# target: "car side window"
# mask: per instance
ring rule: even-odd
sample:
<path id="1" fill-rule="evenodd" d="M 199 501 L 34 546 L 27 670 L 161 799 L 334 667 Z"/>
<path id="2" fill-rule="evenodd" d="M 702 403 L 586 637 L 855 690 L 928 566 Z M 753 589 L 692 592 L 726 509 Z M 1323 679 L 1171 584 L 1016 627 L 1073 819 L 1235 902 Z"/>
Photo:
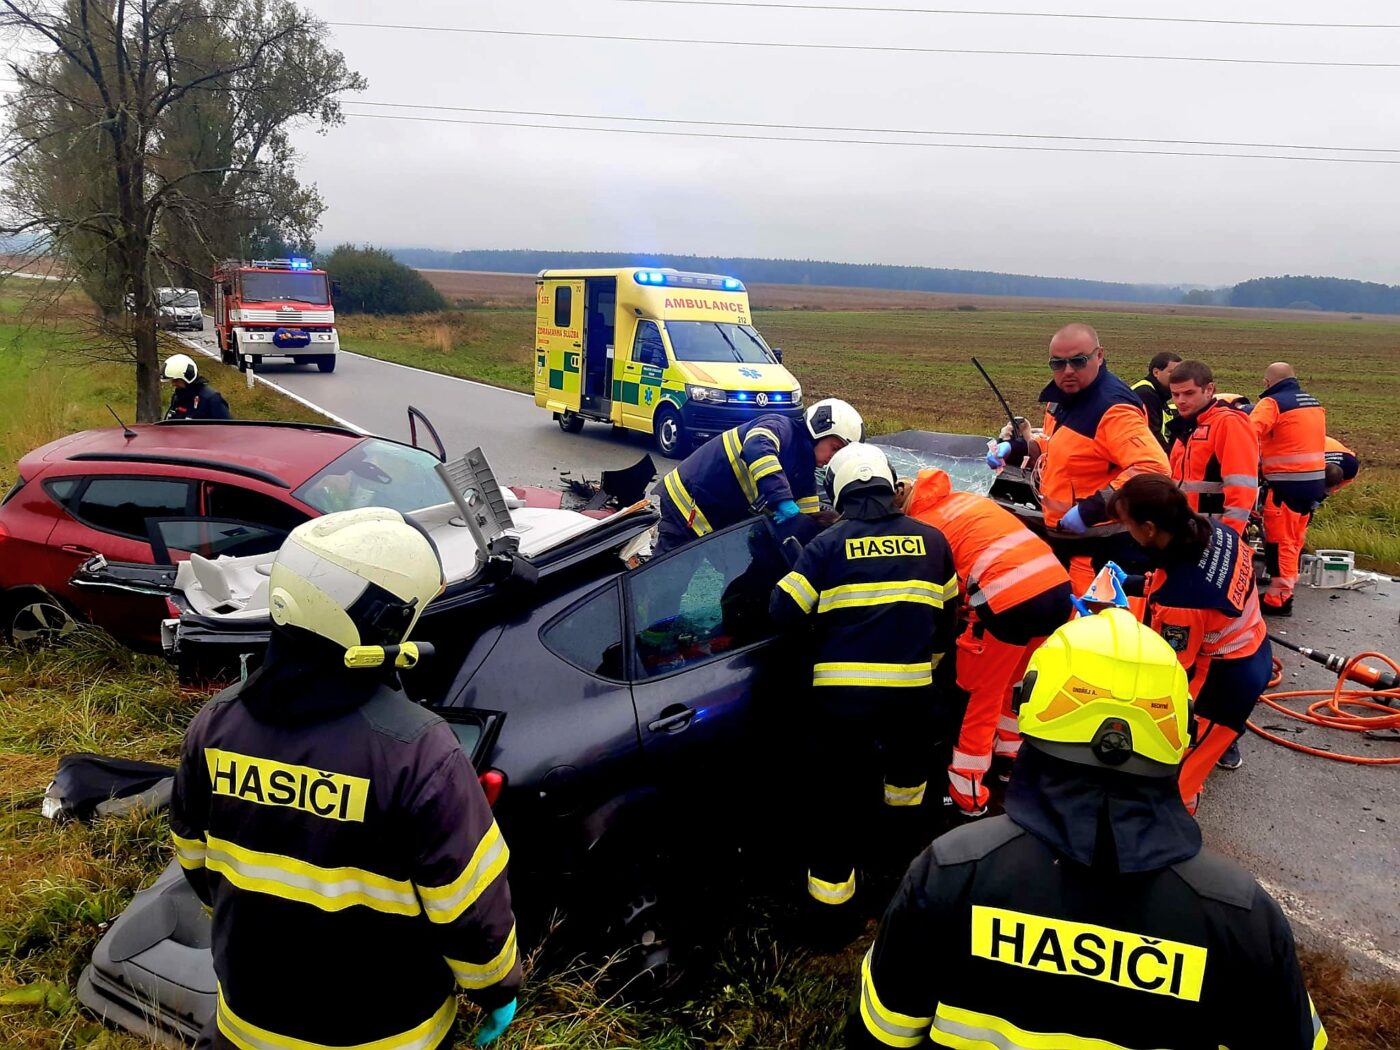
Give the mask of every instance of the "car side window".
<path id="1" fill-rule="evenodd" d="M 774 631 L 766 611 L 773 588 L 789 568 L 768 526 L 760 519 L 695 541 L 676 553 L 638 569 L 629 576 L 628 603 L 634 635 L 636 677 L 646 678 L 674 672 L 721 656 L 725 653 L 773 637 Z"/>
<path id="2" fill-rule="evenodd" d="M 156 527 L 167 550 L 195 553 L 210 559 L 223 555 L 234 557 L 271 553 L 279 549 L 287 534 L 286 530 L 259 526 L 242 521 L 223 521 L 200 518 L 160 522 Z"/>
<path id="3" fill-rule="evenodd" d="M 568 610 L 545 627 L 541 636 L 545 646 L 562 659 L 589 673 L 615 679 L 625 679 L 622 637 L 621 608 L 618 587 L 614 584 Z"/>
<path id="4" fill-rule="evenodd" d="M 663 341 L 658 326 L 653 321 L 642 321 L 637 325 L 631 359 L 635 362 L 662 368 L 666 367 L 667 359 Z"/>
<path id="5" fill-rule="evenodd" d="M 44 482 L 44 488 L 54 500 L 64 507 L 68 507 L 72 498 L 80 486 L 82 479 L 78 477 L 65 477 Z"/>
<path id="6" fill-rule="evenodd" d="M 139 540 L 148 540 L 147 518 L 184 517 L 193 515 L 193 486 L 188 482 L 155 478 L 99 477 L 91 479 L 78 498 L 75 514 L 79 519 L 95 528 L 120 534 Z"/>
<path id="7" fill-rule="evenodd" d="M 554 317 L 554 327 L 559 328 L 569 328 L 572 318 L 572 298 L 573 290 L 571 286 L 565 285 L 560 285 L 555 290 Z"/>
<path id="8" fill-rule="evenodd" d="M 274 498 L 237 485 L 224 483 L 205 483 L 205 509 L 208 517 L 234 520 L 266 526 L 288 532 L 309 519 L 305 513 Z"/>

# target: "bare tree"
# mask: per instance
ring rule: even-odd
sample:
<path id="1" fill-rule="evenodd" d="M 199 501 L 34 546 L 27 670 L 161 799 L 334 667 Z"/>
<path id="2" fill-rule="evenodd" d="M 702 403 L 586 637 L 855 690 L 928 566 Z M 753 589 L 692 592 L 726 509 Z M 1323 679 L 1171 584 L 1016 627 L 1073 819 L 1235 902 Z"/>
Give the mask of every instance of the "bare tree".
<path id="1" fill-rule="evenodd" d="M 8 105 L 6 130 L 0 142 L 0 235 L 60 258 L 114 325 L 127 331 L 137 374 L 137 420 L 152 421 L 161 416 L 155 287 L 175 268 L 189 273 L 236 246 L 242 234 L 272 230 L 307 238 L 323 209 L 318 195 L 298 182 L 287 131 L 300 122 L 323 128 L 341 122 L 340 94 L 365 88 L 365 79 L 347 69 L 342 54 L 325 46 L 325 25 L 286 0 L 0 0 L 0 30 L 18 31 L 30 55 L 7 63 L 20 88 Z M 130 327 L 114 320 L 130 305 Z"/>

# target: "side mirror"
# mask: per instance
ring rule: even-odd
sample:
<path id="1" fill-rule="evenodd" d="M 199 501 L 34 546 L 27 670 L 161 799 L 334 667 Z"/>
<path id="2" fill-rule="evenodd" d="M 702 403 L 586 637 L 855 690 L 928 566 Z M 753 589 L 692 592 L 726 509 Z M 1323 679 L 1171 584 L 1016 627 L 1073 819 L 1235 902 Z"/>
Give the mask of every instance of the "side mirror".
<path id="1" fill-rule="evenodd" d="M 783 363 L 783 351 L 781 347 L 772 347 L 772 351 L 778 363 Z"/>

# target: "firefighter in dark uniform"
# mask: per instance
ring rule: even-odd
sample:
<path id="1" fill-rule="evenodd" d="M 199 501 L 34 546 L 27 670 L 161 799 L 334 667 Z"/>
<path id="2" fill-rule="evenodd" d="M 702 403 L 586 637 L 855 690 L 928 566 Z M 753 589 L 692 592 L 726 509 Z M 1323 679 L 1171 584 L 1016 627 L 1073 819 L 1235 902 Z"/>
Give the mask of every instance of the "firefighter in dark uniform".
<path id="1" fill-rule="evenodd" d="M 1104 1050 L 1149 1046 L 1188 1050 L 1322 1050 L 1328 1039 L 1304 985 L 1290 928 L 1279 907 L 1249 874 L 1224 857 L 1201 848 L 1200 830 L 1183 808 L 1175 777 L 1189 734 L 1187 675 L 1168 643 L 1124 609 L 1110 609 L 1063 625 L 1036 651 L 1022 689 L 1019 719 L 1023 742 L 1001 816 L 961 827 L 937 839 L 911 866 L 861 967 L 858 1003 L 847 1026 L 848 1047 L 997 1047 L 1006 1050 Z"/>
<path id="2" fill-rule="evenodd" d="M 958 582 L 952 556 L 942 532 L 895 509 L 895 480 L 884 453 L 873 445 L 853 444 L 835 454 L 828 469 L 835 508 L 844 518 L 806 545 L 794 569 L 777 584 L 769 611 L 778 628 L 790 631 L 809 625 L 814 629 L 811 708 L 803 717 L 812 730 L 808 767 L 811 783 L 805 795 L 811 820 L 807 892 L 816 914 L 832 932 L 848 930 L 855 894 L 860 831 L 875 800 L 876 780 L 861 773 L 882 773 L 891 840 L 880 853 L 894 853 L 923 826 L 920 816 L 929 768 L 934 767 L 935 669 L 953 642 Z M 900 869 L 919 846 L 911 843 L 897 864 Z"/>
<path id="3" fill-rule="evenodd" d="M 660 497 L 661 521 L 654 554 L 658 555 L 763 511 L 771 512 L 774 523 L 781 528 L 801 515 L 816 515 L 821 511 L 815 474 L 844 445 L 861 440 L 864 425 L 860 415 L 851 405 L 837 398 L 815 402 L 805 413 L 805 423 L 781 415 L 762 415 L 709 440 L 663 478 L 657 487 Z"/>
<path id="4" fill-rule="evenodd" d="M 521 973 L 506 867 L 509 853 L 472 766 L 446 722 L 406 698 L 392 668 L 417 658 L 406 638 L 421 611 L 444 587 L 440 562 L 431 541 L 393 509 L 366 508 L 322 516 L 294 529 L 278 554 L 269 581 L 273 634 L 265 663 L 243 683 L 216 695 L 196 716 L 186 734 L 170 810 L 176 856 L 197 895 L 213 913 L 212 945 L 217 985 L 216 1030 L 207 1031 L 202 1045 L 254 1050 L 303 1050 L 314 1047 L 426 1050 L 449 1045 L 459 988 L 488 1013 L 476 1045 L 500 1036 L 514 1015 Z"/>
<path id="5" fill-rule="evenodd" d="M 163 367 L 162 380 L 171 382 L 174 388 L 166 419 L 199 419 L 226 420 L 231 418 L 230 408 L 223 396 L 199 376 L 197 364 L 186 354 L 175 354 L 167 359 Z"/>

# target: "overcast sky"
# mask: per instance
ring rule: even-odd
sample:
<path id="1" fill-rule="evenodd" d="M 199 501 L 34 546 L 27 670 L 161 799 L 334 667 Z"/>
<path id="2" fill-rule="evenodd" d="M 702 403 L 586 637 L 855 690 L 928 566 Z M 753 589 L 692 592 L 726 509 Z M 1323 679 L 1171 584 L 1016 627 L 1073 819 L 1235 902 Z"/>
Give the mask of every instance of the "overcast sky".
<path id="1" fill-rule="evenodd" d="M 481 126 L 353 117 L 324 136 L 299 134 L 306 180 L 317 183 L 328 204 L 320 245 L 349 240 L 392 246 L 629 250 L 927 265 L 1128 281 L 1228 283 L 1263 275 L 1305 272 L 1400 283 L 1400 166 L 732 140 Z M 607 40 L 561 40 L 335 26 L 332 39 L 370 83 L 361 101 L 728 122 L 1400 148 L 1400 69 L 1322 68 L 1072 58 L 822 51 Z M 606 0 L 400 0 L 313 0 L 307 6 L 329 21 L 678 38 L 1376 62 L 1400 62 L 1400 30 L 1308 29 L 651 4 Z M 1290 21 L 1400 23 L 1400 6 L 1389 0 L 1173 0 L 849 0 L 871 6 L 1091 12 Z M 601 126 L 605 121 L 424 111 L 421 116 Z M 1108 143 L 1112 148 L 1213 150 L 1209 147 Z M 606 126 L 685 131 L 681 126 L 613 123 Z M 411 113 L 350 103 L 355 112 Z M 736 127 L 735 134 L 784 134 Z"/>

